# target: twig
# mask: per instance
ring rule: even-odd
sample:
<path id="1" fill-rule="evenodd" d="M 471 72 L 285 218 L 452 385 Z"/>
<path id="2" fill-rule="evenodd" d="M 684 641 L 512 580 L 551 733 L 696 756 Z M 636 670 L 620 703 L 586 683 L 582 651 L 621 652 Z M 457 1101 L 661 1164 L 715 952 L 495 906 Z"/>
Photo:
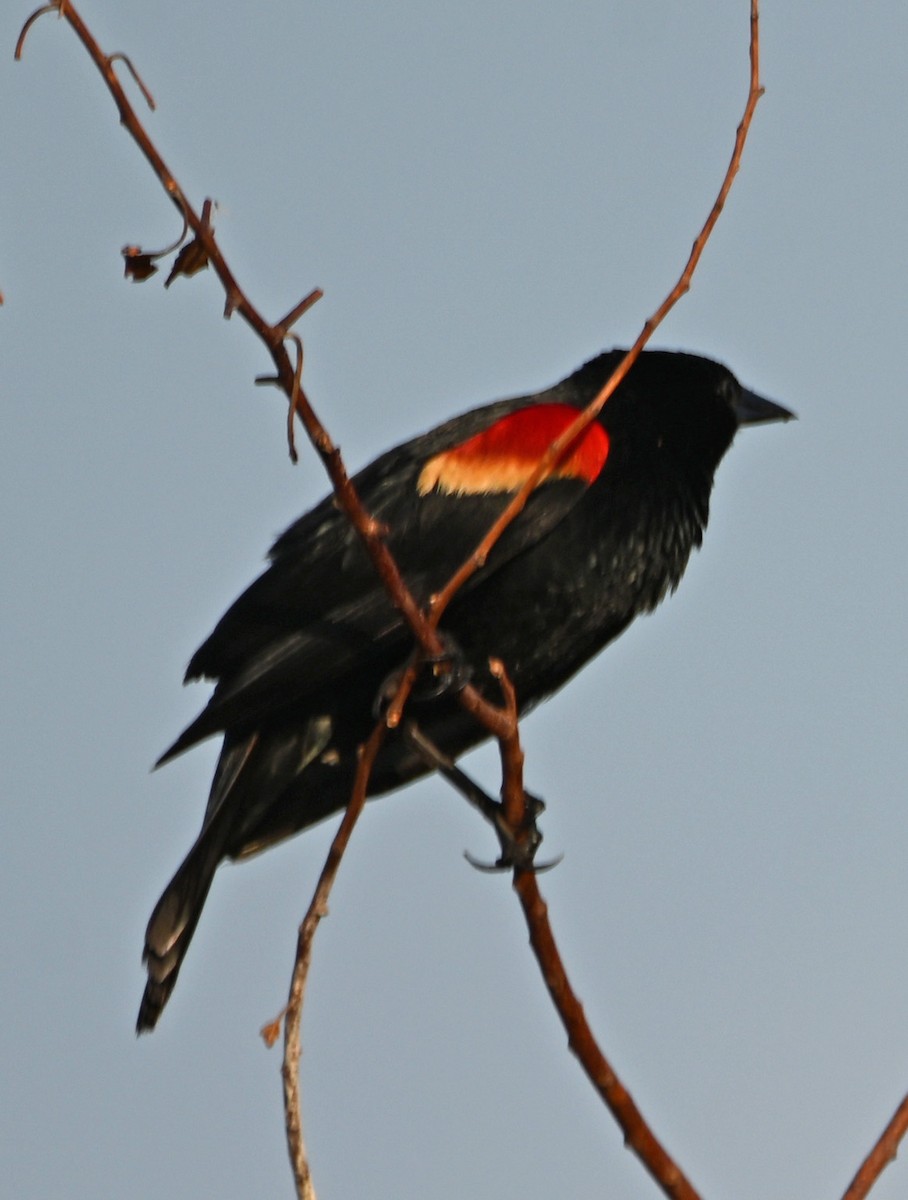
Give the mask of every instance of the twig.
<path id="1" fill-rule="evenodd" d="M 625 1142 L 636 1154 L 664 1194 L 674 1200 L 699 1200 L 699 1194 L 658 1140 L 625 1087 L 600 1049 L 586 1020 L 582 1006 L 572 989 L 548 921 L 547 907 L 540 894 L 535 874 L 528 871 L 515 871 L 513 885 L 521 904 L 529 931 L 530 941 L 552 1000 L 567 1033 L 569 1046 L 580 1062 L 587 1076 L 621 1128 Z"/>
<path id="2" fill-rule="evenodd" d="M 547 907 L 539 891 L 536 871 L 518 866 L 513 872 L 513 886 L 522 906 L 532 946 L 550 995 L 567 1033 L 569 1047 L 579 1060 L 592 1084 L 619 1124 L 626 1144 L 634 1151 L 666 1196 L 674 1200 L 700 1200 L 699 1194 L 661 1144 L 601 1050 L 586 1020 L 581 1003 L 572 989 L 549 922 Z M 499 740 L 504 778 L 503 795 L 506 817 L 514 829 L 519 829 L 525 817 L 525 791 L 523 785 L 523 753 L 520 746 L 515 692 L 501 662 L 493 662 L 491 666 L 505 695 L 505 706 L 512 722 L 512 734 Z"/>
<path id="3" fill-rule="evenodd" d="M 299 303 L 277 322 L 278 327 L 288 331 L 302 315 L 319 300 L 323 297 L 323 292 L 319 287 L 310 291 Z"/>
<path id="4" fill-rule="evenodd" d="M 362 749 L 350 800 L 330 847 L 309 907 L 299 928 L 296 955 L 284 1020 L 285 1037 L 282 1075 L 288 1148 L 299 1200 L 316 1200 L 302 1129 L 299 1066 L 301 1051 L 300 1025 L 306 983 L 311 962 L 313 940 L 320 921 L 327 913 L 328 898 L 352 832 L 365 804 L 368 781 L 375 760 L 386 734 L 386 727 L 379 721 Z"/>
<path id="5" fill-rule="evenodd" d="M 384 529 L 365 509 L 349 477 L 339 451 L 312 408 L 301 385 L 302 346 L 296 334 L 288 334 L 288 328 L 321 294 L 316 288 L 277 325 L 270 325 L 244 294 L 222 254 L 208 220 L 208 203 L 201 215 L 196 212 L 138 118 L 111 65 L 117 56 L 106 56 L 69 0 L 58 0 L 34 13 L 25 23 L 16 48 L 20 57 L 26 34 L 39 16 L 55 11 L 70 24 L 103 77 L 120 114 L 120 120 L 139 147 L 170 199 L 176 204 L 226 291 L 226 316 L 236 310 L 269 349 L 276 371 L 275 379 L 290 401 L 290 418 L 296 412 L 326 470 L 339 505 L 362 540 L 383 584 L 423 651 L 431 656 L 444 653 L 443 643 L 410 592 L 384 541 Z M 364 751 L 351 800 L 300 933 L 297 958 L 285 1020 L 284 1096 L 288 1146 L 298 1194 L 311 1200 L 313 1193 L 301 1127 L 298 1075 L 300 1015 L 313 936 L 346 845 L 365 798 L 372 763 L 389 725 L 388 721 L 375 730 Z M 498 710 L 470 685 L 462 692 L 462 702 L 495 736 L 504 728 Z M 416 678 L 416 669 L 405 674 L 391 708 L 401 710 Z M 297 347 L 296 363 L 291 363 L 286 346 L 288 335 Z M 144 259 L 141 252 L 130 246 L 130 257 Z M 290 437 L 291 455 L 296 452 Z"/>
<path id="6" fill-rule="evenodd" d="M 17 57 L 21 57 L 25 36 L 39 16 L 55 11 L 70 24 L 104 79 L 118 109 L 121 122 L 141 150 L 171 201 L 177 206 L 221 282 L 227 296 L 227 313 L 237 312 L 266 345 L 276 368 L 275 382 L 282 388 L 302 424 L 328 475 L 339 504 L 364 543 L 382 583 L 426 655 L 440 655 L 444 648 L 432 624 L 427 620 L 406 585 L 397 566 L 384 541 L 383 528 L 364 507 L 346 471 L 340 453 L 311 406 L 297 376 L 299 353 L 295 365 L 287 352 L 288 327 L 323 294 L 316 288 L 277 324 L 271 325 L 249 300 L 223 256 L 204 209 L 199 215 L 155 146 L 126 95 L 111 64 L 123 55 L 106 56 L 70 1 L 58 0 L 34 12 L 25 23 L 17 44 Z M 497 717 L 494 706 L 488 705 L 474 688 L 466 688 L 466 704 L 495 735 Z"/>
<path id="7" fill-rule="evenodd" d="M 908 1130 L 908 1094 L 901 1102 L 890 1121 L 861 1165 L 843 1196 L 843 1200 L 864 1200 L 887 1165 L 895 1159 L 900 1142 Z"/>
<path id="8" fill-rule="evenodd" d="M 698 1200 L 698 1193 L 661 1145 L 599 1047 L 587 1023 L 580 1003 L 572 990 L 548 920 L 547 909 L 532 871 L 514 870 L 513 885 L 521 903 L 535 956 L 552 999 L 568 1035 L 570 1048 L 621 1128 L 625 1139 L 666 1196 L 676 1200 Z M 739 166 L 756 106 L 763 91 L 759 75 L 759 45 L 758 0 L 751 0 L 750 31 L 750 83 L 743 116 L 738 126 L 731 158 L 718 194 L 682 272 L 669 294 L 646 324 L 628 354 L 597 397 L 551 447 L 531 479 L 436 600 L 442 609 L 454 591 L 482 562 L 504 527 L 512 507 L 523 507 L 530 489 L 555 465 L 557 454 L 575 441 L 579 433 L 594 419 L 662 320 L 687 290 L 704 248 L 721 213 Z M 508 757 L 502 743 L 502 757 L 505 776 L 505 794 L 523 795 L 521 772 L 523 758 Z"/>
<path id="9" fill-rule="evenodd" d="M 758 102 L 764 91 L 759 76 L 759 0 L 751 0 L 750 25 L 750 82 L 744 112 L 738 126 L 731 158 L 716 199 L 701 230 L 694 241 L 689 257 L 678 279 L 664 300 L 646 322 L 636 340 L 597 395 L 569 427 L 551 444 L 521 488 L 488 530 L 476 548 L 437 595 L 432 598 L 431 614 L 436 623 L 460 587 L 485 563 L 491 550 L 505 530 L 525 506 L 533 490 L 555 470 L 572 449 L 626 376 L 644 348 L 670 311 L 689 290 L 693 275 L 722 210 L 739 169 L 748 134 Z"/>
<path id="10" fill-rule="evenodd" d="M 58 16 L 62 15 L 62 7 L 61 0 L 56 1 L 40 7 L 27 18 L 19 34 L 14 52 L 14 61 L 21 61 L 26 38 L 33 24 L 42 16 L 56 11 Z"/>

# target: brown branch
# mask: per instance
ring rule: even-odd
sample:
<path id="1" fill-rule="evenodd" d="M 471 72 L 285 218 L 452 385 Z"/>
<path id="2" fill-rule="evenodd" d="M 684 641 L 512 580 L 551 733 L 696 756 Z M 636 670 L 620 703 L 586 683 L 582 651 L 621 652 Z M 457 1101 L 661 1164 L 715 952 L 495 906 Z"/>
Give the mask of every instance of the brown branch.
<path id="1" fill-rule="evenodd" d="M 277 325 L 270 325 L 249 301 L 221 253 L 209 221 L 210 201 L 198 214 L 144 128 L 121 85 L 111 64 L 123 55 L 106 56 L 69 0 L 58 0 L 28 17 L 17 44 L 16 53 L 20 58 L 27 32 L 38 17 L 54 10 L 70 24 L 103 77 L 120 114 L 120 120 L 140 148 L 168 196 L 177 205 L 197 244 L 223 285 L 227 297 L 226 315 L 238 312 L 268 348 L 276 369 L 275 381 L 290 400 L 289 421 L 297 413 L 326 470 L 339 505 L 359 535 L 386 590 L 410 628 L 421 650 L 430 655 L 442 655 L 445 649 L 434 624 L 426 618 L 410 592 L 384 540 L 384 530 L 365 509 L 347 473 L 339 451 L 312 408 L 300 383 L 303 345 L 297 335 L 288 333 L 289 326 L 322 294 L 316 288 Z M 289 1086 L 287 1080 L 298 1069 L 301 1004 L 311 942 L 349 836 L 365 798 L 371 766 L 385 733 L 376 729 L 367 744 L 375 753 L 364 753 L 353 794 L 308 915 L 304 921 L 285 1022 L 285 1108 L 291 1161 L 300 1196 L 313 1194 L 301 1133 L 298 1081 Z M 470 685 L 462 693 L 462 703 L 495 736 L 508 732 L 509 725 L 500 712 Z M 403 679 L 384 727 L 395 724 L 394 711 L 401 711 L 416 678 L 416 666 Z M 126 261 L 138 260 L 147 272 L 146 257 L 136 248 L 130 246 Z M 292 364 L 286 348 L 288 337 L 297 346 L 296 364 Z M 292 458 L 296 457 L 291 431 L 288 439 Z M 272 1035 L 273 1027 L 267 1027 L 266 1039 Z M 150 95 L 142 83 L 143 96 Z"/>
<path id="2" fill-rule="evenodd" d="M 908 1094 L 901 1102 L 890 1121 L 861 1165 L 843 1196 L 843 1200 L 864 1200 L 887 1165 L 895 1159 L 901 1141 L 908 1130 Z"/>
<path id="3" fill-rule="evenodd" d="M 387 732 L 384 722 L 379 722 L 362 748 L 350 800 L 330 847 L 310 904 L 298 931 L 297 949 L 286 1009 L 283 1014 L 285 1035 L 282 1075 L 288 1148 L 299 1200 L 316 1200 L 302 1130 L 299 1067 L 301 1052 L 301 1016 L 315 933 L 322 918 L 327 915 L 328 898 L 354 827 L 364 807 L 369 779 L 373 765 Z"/>
<path id="4" fill-rule="evenodd" d="M 260 1031 L 267 1044 L 273 1044 L 282 1018 L 284 1022 L 284 1050 L 282 1075 L 288 1148 L 298 1196 L 302 1200 L 316 1200 L 302 1129 L 299 1066 L 301 1051 L 301 1017 L 315 934 L 322 918 L 327 915 L 329 896 L 355 825 L 364 808 L 371 771 L 389 729 L 386 719 L 380 719 L 361 749 L 351 796 L 338 829 L 333 839 L 307 911 L 299 927 L 296 954 L 287 1003 L 282 1013 Z M 501 718 L 508 723 L 509 734 L 501 737 L 502 757 L 511 786 L 519 788 L 519 796 L 511 792 L 512 811 L 506 815 L 513 828 L 518 828 L 523 818 L 524 800 L 521 776 L 523 757 L 520 747 L 515 693 L 501 662 L 493 659 L 489 667 L 500 683 L 507 702 Z M 410 672 L 405 672 L 399 681 L 392 704 L 402 709 L 416 677 Z"/>
<path id="5" fill-rule="evenodd" d="M 339 452 L 311 406 L 299 382 L 296 366 L 292 363 L 286 347 L 289 326 L 322 295 L 317 288 L 275 325 L 270 324 L 248 299 L 221 252 L 208 218 L 209 201 L 198 214 L 153 142 L 129 100 L 111 64 L 125 56 L 105 54 L 69 0 L 58 0 L 34 12 L 26 21 L 17 43 L 16 58 L 20 58 L 28 31 L 39 16 L 55 11 L 69 23 L 104 79 L 117 107 L 121 122 L 141 150 L 171 201 L 176 205 L 226 291 L 228 313 L 237 312 L 266 345 L 276 368 L 275 382 L 283 389 L 327 472 L 339 504 L 362 539 L 386 590 L 404 617 L 423 650 L 432 656 L 443 653 L 442 643 L 413 598 L 383 540 L 382 528 L 365 509 L 348 475 Z M 469 700 L 474 710 L 482 713 L 488 708 L 477 693 Z M 485 715 L 494 723 L 492 710 Z"/>
<path id="6" fill-rule="evenodd" d="M 759 0 L 751 0 L 750 27 L 750 82 L 744 112 L 738 126 L 731 158 L 716 199 L 701 230 L 695 239 L 688 259 L 678 279 L 661 304 L 645 323 L 638 337 L 597 395 L 569 427 L 551 444 L 519 491 L 489 529 L 475 549 L 437 595 L 432 598 L 431 613 L 436 623 L 457 591 L 485 562 L 492 548 L 526 504 L 532 491 L 564 460 L 623 380 L 656 330 L 679 300 L 689 291 L 693 275 L 724 206 L 739 169 L 748 134 L 758 102 L 764 91 L 760 83 L 759 66 Z"/>
<path id="7" fill-rule="evenodd" d="M 506 670 L 505 664 L 500 659 L 491 659 L 489 663 L 490 673 L 497 679 L 504 698 L 503 713 L 507 722 L 507 730 L 498 736 L 503 776 L 502 799 L 505 819 L 513 831 L 520 829 L 526 817 L 526 799 L 523 783 L 524 755 L 519 740 L 518 706 L 516 692 Z"/>
<path id="8" fill-rule="evenodd" d="M 123 60 L 152 109 L 154 100 L 129 59 L 119 52 L 106 56 L 73 6 L 62 0 L 34 12 L 24 25 L 15 52 L 20 59 L 27 33 L 39 16 L 54 11 L 67 20 L 102 75 L 118 109 L 122 123 L 141 150 L 164 189 L 183 215 L 185 225 L 193 230 L 196 245 L 185 247 L 168 282 L 181 270 L 181 263 L 191 257 L 195 268 L 210 261 L 227 294 L 226 313 L 238 312 L 266 344 L 274 360 L 278 381 L 290 399 L 288 441 L 295 460 L 291 419 L 298 413 L 329 474 L 339 501 L 365 542 L 383 582 L 426 651 L 437 654 L 442 648 L 433 625 L 429 626 L 406 587 L 376 525 L 363 508 L 345 470 L 339 453 L 309 404 L 300 384 L 303 350 L 299 337 L 292 336 L 297 348 L 296 365 L 292 367 L 286 351 L 288 328 L 321 293 L 313 292 L 274 327 L 268 323 L 246 297 L 220 251 L 209 222 L 211 204 L 207 200 L 201 214 L 197 213 L 143 126 L 114 72 L 114 62 Z M 351 800 L 334 841 L 307 914 L 300 928 L 297 957 L 285 1019 L 285 1054 L 283 1071 L 288 1140 L 297 1188 L 300 1196 L 314 1196 L 301 1129 L 298 1077 L 300 1016 L 314 933 L 325 910 L 327 898 L 350 835 L 364 803 L 371 767 L 387 729 L 381 723 L 373 732 L 362 755 Z M 465 705 L 484 717 L 494 731 L 497 713 L 469 688 Z M 127 270 L 131 260 L 147 260 L 146 275 L 152 257 L 131 246 L 127 253 Z M 402 680 L 396 704 L 401 707 L 414 678 L 412 672 Z"/>
<path id="9" fill-rule="evenodd" d="M 569 1047 L 578 1059 L 593 1086 L 616 1120 L 624 1135 L 625 1144 L 633 1150 L 665 1195 L 674 1200 L 700 1200 L 699 1194 L 659 1141 L 600 1048 L 586 1020 L 582 1006 L 571 986 L 548 919 L 548 910 L 539 890 L 536 871 L 519 867 L 513 873 L 513 886 L 522 906 L 531 942 L 547 988 L 567 1034 Z M 525 793 L 523 785 L 523 753 L 520 745 L 516 695 L 501 661 L 492 660 L 489 667 L 498 679 L 505 698 L 505 709 L 511 721 L 511 735 L 499 739 L 504 779 L 503 798 L 506 818 L 512 829 L 519 830 L 525 819 Z"/>
<path id="10" fill-rule="evenodd" d="M 539 892 L 535 873 L 517 870 L 514 875 L 513 885 L 521 904 L 529 931 L 530 941 L 552 1000 L 567 1033 L 569 1046 L 580 1062 L 591 1083 L 611 1112 L 623 1132 L 625 1144 L 633 1150 L 665 1195 L 675 1200 L 699 1200 L 699 1194 L 661 1144 L 599 1047 L 586 1020 L 582 1006 L 571 987 L 548 920 L 547 907 Z"/>
<path id="11" fill-rule="evenodd" d="M 62 13 L 62 5 L 59 0 L 36 9 L 27 19 L 19 34 L 14 52 L 14 61 L 21 61 L 25 41 L 32 26 L 41 16 L 57 11 L 59 17 Z"/>
<path id="12" fill-rule="evenodd" d="M 301 301 L 282 318 L 277 323 L 278 327 L 288 331 L 302 315 L 319 300 L 324 294 L 320 288 L 315 288 L 310 291 Z"/>
<path id="13" fill-rule="evenodd" d="M 569 1037 L 569 1046 L 621 1129 L 625 1139 L 665 1195 L 675 1200 L 698 1200 L 698 1193 L 655 1136 L 637 1106 L 600 1049 L 586 1021 L 582 1007 L 570 985 L 533 871 L 516 869 L 512 880 L 523 910 L 533 948 L 549 993 Z M 693 245 L 688 261 L 672 290 L 646 324 L 629 352 L 596 398 L 548 450 L 532 477 L 435 601 L 442 610 L 456 588 L 479 567 L 510 519 L 522 508 L 532 487 L 550 472 L 608 400 L 662 320 L 687 291 L 703 251 L 722 210 L 739 167 L 756 106 L 763 91 L 759 74 L 759 23 L 758 0 L 751 0 L 750 29 L 750 81 L 744 112 L 737 129 L 731 158 L 715 201 Z M 507 755 L 502 743 L 506 795 L 522 795 L 522 756 Z"/>

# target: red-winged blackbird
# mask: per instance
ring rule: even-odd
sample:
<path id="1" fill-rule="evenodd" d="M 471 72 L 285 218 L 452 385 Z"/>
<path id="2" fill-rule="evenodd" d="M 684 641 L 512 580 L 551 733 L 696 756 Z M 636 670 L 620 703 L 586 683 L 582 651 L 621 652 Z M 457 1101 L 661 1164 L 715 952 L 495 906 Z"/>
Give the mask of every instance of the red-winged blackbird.
<path id="1" fill-rule="evenodd" d="M 341 809 L 349 799 L 359 746 L 374 726 L 376 697 L 412 650 L 412 637 L 381 585 L 359 539 L 330 496 L 291 526 L 274 544 L 267 569 L 230 608 L 190 662 L 185 679 L 208 678 L 218 681 L 207 706 L 160 759 L 162 763 L 215 732 L 225 734 L 201 832 L 155 908 L 147 927 L 145 955 L 149 977 L 138 1017 L 137 1031 L 152 1029 L 169 997 L 219 862 L 258 852 Z M 727 368 L 697 355 L 645 352 L 555 475 L 536 488 L 527 505 L 449 607 L 441 624 L 475 685 L 497 701 L 500 693 L 488 673 L 489 656 L 502 658 L 524 712 L 557 689 L 641 613 L 650 611 L 678 584 L 693 548 L 701 543 L 715 471 L 740 425 L 789 419 L 789 411 L 742 388 Z M 477 408 L 385 453 L 355 478 L 366 507 L 388 530 L 388 543 L 414 596 L 424 605 L 468 555 L 554 438 L 596 394 L 623 356 L 617 351 L 600 355 L 550 390 Z M 453 759 L 488 735 L 450 694 L 432 698 L 413 696 L 408 710 L 427 737 Z M 391 735 L 381 750 L 371 779 L 370 796 L 398 787 L 429 770 L 410 740 Z"/>

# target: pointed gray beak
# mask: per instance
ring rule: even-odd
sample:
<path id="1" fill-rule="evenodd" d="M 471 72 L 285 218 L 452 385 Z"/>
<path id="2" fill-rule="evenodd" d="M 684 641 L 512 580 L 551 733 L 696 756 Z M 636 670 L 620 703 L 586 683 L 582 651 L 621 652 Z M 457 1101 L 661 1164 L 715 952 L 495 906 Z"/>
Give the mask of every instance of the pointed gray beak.
<path id="1" fill-rule="evenodd" d="M 739 425 L 746 425 L 796 419 L 795 414 L 786 408 L 751 391 L 742 388 L 740 395 L 733 405 Z"/>

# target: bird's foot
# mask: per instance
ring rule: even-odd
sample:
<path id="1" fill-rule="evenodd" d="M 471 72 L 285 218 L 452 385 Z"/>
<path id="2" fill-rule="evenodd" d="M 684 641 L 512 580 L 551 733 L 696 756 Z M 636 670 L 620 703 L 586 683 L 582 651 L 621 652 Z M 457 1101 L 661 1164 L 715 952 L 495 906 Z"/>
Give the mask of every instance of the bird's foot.
<path id="1" fill-rule="evenodd" d="M 545 809 L 544 800 L 530 793 L 524 792 L 524 816 L 516 828 L 506 818 L 503 804 L 488 797 L 488 807 L 481 811 L 494 827 L 501 849 L 501 854 L 494 864 L 483 863 L 468 852 L 464 852 L 466 859 L 475 869 L 486 872 L 495 872 L 513 870 L 540 872 L 548 871 L 560 863 L 563 856 L 541 863 L 536 863 L 535 856 L 543 840 L 543 834 L 538 828 L 536 819 Z"/>
<path id="2" fill-rule="evenodd" d="M 419 668 L 419 674 L 410 694 L 411 700 L 418 703 L 435 700 L 444 696 L 457 694 L 470 682 L 473 672 L 456 641 L 447 634 L 438 633 L 444 649 L 439 654 L 430 656 L 418 653 L 416 658 Z M 373 714 L 376 719 L 383 717 L 394 699 L 405 672 L 410 669 L 411 661 L 390 673 L 383 681 L 373 703 Z"/>
<path id="3" fill-rule="evenodd" d="M 524 792 L 524 816 L 516 830 L 506 819 L 504 805 L 490 796 L 447 755 L 426 736 L 415 721 L 407 721 L 403 731 L 405 736 L 427 765 L 436 770 L 480 812 L 496 831 L 501 849 L 500 857 L 492 864 L 482 863 L 465 851 L 465 857 L 478 870 L 493 872 L 511 870 L 530 870 L 536 872 L 549 870 L 561 861 L 561 857 L 537 865 L 533 859 L 544 837 L 535 823 L 545 808 L 544 800 L 528 792 Z"/>
<path id="4" fill-rule="evenodd" d="M 412 697 L 416 702 L 432 700 L 447 695 L 457 694 L 470 682 L 473 673 L 471 665 L 467 662 L 458 644 L 450 635 L 440 632 L 439 637 L 442 643 L 443 649 L 439 654 L 430 656 L 424 655 L 420 656 L 421 673 L 412 693 Z"/>

